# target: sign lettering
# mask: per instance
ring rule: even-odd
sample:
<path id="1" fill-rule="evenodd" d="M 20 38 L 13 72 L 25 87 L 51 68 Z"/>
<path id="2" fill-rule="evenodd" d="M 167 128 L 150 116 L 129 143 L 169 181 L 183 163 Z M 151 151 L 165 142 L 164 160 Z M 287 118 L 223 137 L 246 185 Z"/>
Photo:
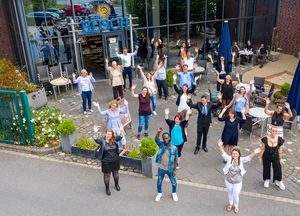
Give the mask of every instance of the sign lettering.
<path id="1" fill-rule="evenodd" d="M 127 29 L 129 28 L 128 23 L 128 18 L 126 17 L 121 17 L 119 18 L 114 18 L 110 19 L 104 18 L 105 19 L 96 18 L 90 21 L 89 20 L 81 21 L 82 28 L 82 32 L 80 33 L 93 33 L 102 32 L 100 31 L 106 32 L 112 30 L 118 30 Z"/>

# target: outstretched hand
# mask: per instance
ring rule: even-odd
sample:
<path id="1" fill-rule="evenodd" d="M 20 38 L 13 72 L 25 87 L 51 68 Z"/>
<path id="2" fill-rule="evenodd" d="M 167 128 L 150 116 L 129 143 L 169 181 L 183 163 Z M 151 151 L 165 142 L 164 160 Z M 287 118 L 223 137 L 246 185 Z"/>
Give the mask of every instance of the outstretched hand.
<path id="1" fill-rule="evenodd" d="M 266 104 L 269 105 L 271 101 L 270 100 L 269 98 L 266 98 Z"/>
<path id="2" fill-rule="evenodd" d="M 99 126 L 95 125 L 93 127 L 94 133 L 97 133 L 99 130 Z"/>
<path id="3" fill-rule="evenodd" d="M 162 132 L 163 130 L 163 128 L 158 128 L 158 132 Z"/>
<path id="4" fill-rule="evenodd" d="M 250 85 L 254 84 L 254 80 L 251 80 L 250 83 Z"/>
<path id="5" fill-rule="evenodd" d="M 135 83 L 132 87 L 132 90 L 135 90 L 136 89 L 136 85 Z"/>
<path id="6" fill-rule="evenodd" d="M 287 102 L 285 102 L 285 107 L 288 109 L 290 109 L 290 104 Z"/>
<path id="7" fill-rule="evenodd" d="M 173 82 L 176 82 L 177 78 L 177 75 L 175 73 L 173 76 Z"/>
<path id="8" fill-rule="evenodd" d="M 128 104 L 128 102 L 125 98 L 124 100 L 124 104 L 127 108 Z"/>
<path id="9" fill-rule="evenodd" d="M 261 152 L 261 148 L 256 148 L 254 151 L 255 154 L 257 154 Z"/>
<path id="10" fill-rule="evenodd" d="M 223 142 L 220 138 L 218 141 L 218 145 L 220 148 L 223 144 Z"/>
<path id="11" fill-rule="evenodd" d="M 143 68 L 139 65 L 137 65 L 137 68 L 140 70 Z"/>
<path id="12" fill-rule="evenodd" d="M 99 109 L 100 109 L 100 107 L 99 103 L 94 101 L 92 104 Z"/>
<path id="13" fill-rule="evenodd" d="M 170 111 L 169 108 L 165 108 L 165 115 L 169 115 Z"/>
<path id="14" fill-rule="evenodd" d="M 188 110 L 186 114 L 189 115 L 193 114 L 192 113 L 192 110 Z"/>
<path id="15" fill-rule="evenodd" d="M 72 77 L 75 78 L 76 78 L 76 74 L 74 73 L 72 73 Z"/>

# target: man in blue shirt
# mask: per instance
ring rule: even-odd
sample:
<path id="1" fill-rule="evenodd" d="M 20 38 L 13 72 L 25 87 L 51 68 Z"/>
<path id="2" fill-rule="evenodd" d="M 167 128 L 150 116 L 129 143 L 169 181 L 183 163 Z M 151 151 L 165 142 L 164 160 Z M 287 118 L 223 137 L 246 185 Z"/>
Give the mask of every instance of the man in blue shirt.
<path id="1" fill-rule="evenodd" d="M 192 87 L 192 82 L 194 79 L 193 72 L 188 72 L 188 65 L 184 64 L 183 67 L 183 71 L 181 72 L 179 72 L 180 67 L 177 64 L 176 68 L 177 74 L 179 77 L 179 83 L 180 91 L 185 83 L 186 85 L 187 83 L 189 91 Z"/>
<path id="2" fill-rule="evenodd" d="M 164 177 L 167 174 L 169 178 L 172 185 L 172 196 L 174 201 L 177 202 L 178 198 L 176 192 L 177 185 L 175 175 L 176 177 L 176 169 L 178 157 L 178 150 L 176 146 L 172 145 L 170 145 L 170 141 L 171 139 L 169 133 L 163 133 L 162 135 L 163 143 L 159 138 L 160 134 L 163 130 L 162 128 L 158 128 L 157 135 L 156 133 L 155 141 L 157 144 L 159 148 L 156 158 L 156 163 L 158 163 L 158 170 L 157 189 L 158 193 L 155 199 L 156 202 L 159 202 L 162 195 L 162 190 L 161 188 Z"/>
<path id="3" fill-rule="evenodd" d="M 53 56 L 54 58 L 54 47 L 52 45 L 50 46 L 48 41 L 46 41 L 44 46 L 42 47 L 40 51 L 42 52 L 43 60 L 43 65 L 48 65 L 49 63 L 50 57 Z"/>

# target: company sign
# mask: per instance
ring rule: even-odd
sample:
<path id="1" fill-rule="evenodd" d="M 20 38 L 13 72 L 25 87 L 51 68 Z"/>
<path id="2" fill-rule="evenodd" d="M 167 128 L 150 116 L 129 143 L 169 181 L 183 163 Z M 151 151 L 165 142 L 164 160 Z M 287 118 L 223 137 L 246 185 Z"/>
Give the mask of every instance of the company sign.
<path id="1" fill-rule="evenodd" d="M 88 21 L 90 20 L 81 21 L 82 28 L 82 32 L 80 33 L 92 33 L 105 32 L 115 30 L 129 29 L 128 22 L 128 18 L 126 17 L 120 17 L 118 18 L 114 18 L 110 19 L 104 18 L 103 19 L 97 18 L 92 19 L 94 20 Z"/>

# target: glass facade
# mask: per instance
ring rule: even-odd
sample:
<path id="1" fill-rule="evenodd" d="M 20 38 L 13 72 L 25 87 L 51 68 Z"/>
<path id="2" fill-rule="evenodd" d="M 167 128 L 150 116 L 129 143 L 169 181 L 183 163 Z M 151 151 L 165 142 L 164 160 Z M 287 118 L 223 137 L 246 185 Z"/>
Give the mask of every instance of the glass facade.
<path id="1" fill-rule="evenodd" d="M 149 0 L 22 0 L 27 27 L 28 36 L 31 44 L 32 58 L 36 66 L 72 63 L 78 69 L 84 68 L 95 73 L 96 78 L 107 78 L 104 67 L 104 58 L 111 60 L 118 60 L 112 50 L 117 46 L 120 51 L 123 47 L 127 47 L 131 50 L 131 42 L 140 47 L 138 54 L 135 58 L 136 63 L 142 62 L 146 63 L 145 56 L 149 65 L 151 64 L 151 41 L 157 42 L 161 39 L 163 47 L 163 54 L 169 55 L 169 66 L 173 66 L 178 63 L 179 46 L 190 41 L 192 56 L 196 47 L 200 49 L 201 53 L 200 58 L 205 56 L 211 51 L 220 38 L 222 30 L 223 21 L 228 19 L 231 40 L 236 41 L 242 47 L 249 38 L 255 44 L 263 43 L 270 45 L 276 18 L 276 9 L 279 0 Z M 84 21 L 91 21 L 98 18 L 114 19 L 114 23 L 119 22 L 116 18 L 129 17 L 129 15 L 138 18 L 133 20 L 133 34 L 131 38 L 129 29 L 121 29 L 106 31 L 97 31 L 97 26 L 92 33 L 81 33 L 82 25 L 75 25 L 76 35 L 76 41 L 74 41 L 70 23 L 72 18 L 77 23 Z"/>

